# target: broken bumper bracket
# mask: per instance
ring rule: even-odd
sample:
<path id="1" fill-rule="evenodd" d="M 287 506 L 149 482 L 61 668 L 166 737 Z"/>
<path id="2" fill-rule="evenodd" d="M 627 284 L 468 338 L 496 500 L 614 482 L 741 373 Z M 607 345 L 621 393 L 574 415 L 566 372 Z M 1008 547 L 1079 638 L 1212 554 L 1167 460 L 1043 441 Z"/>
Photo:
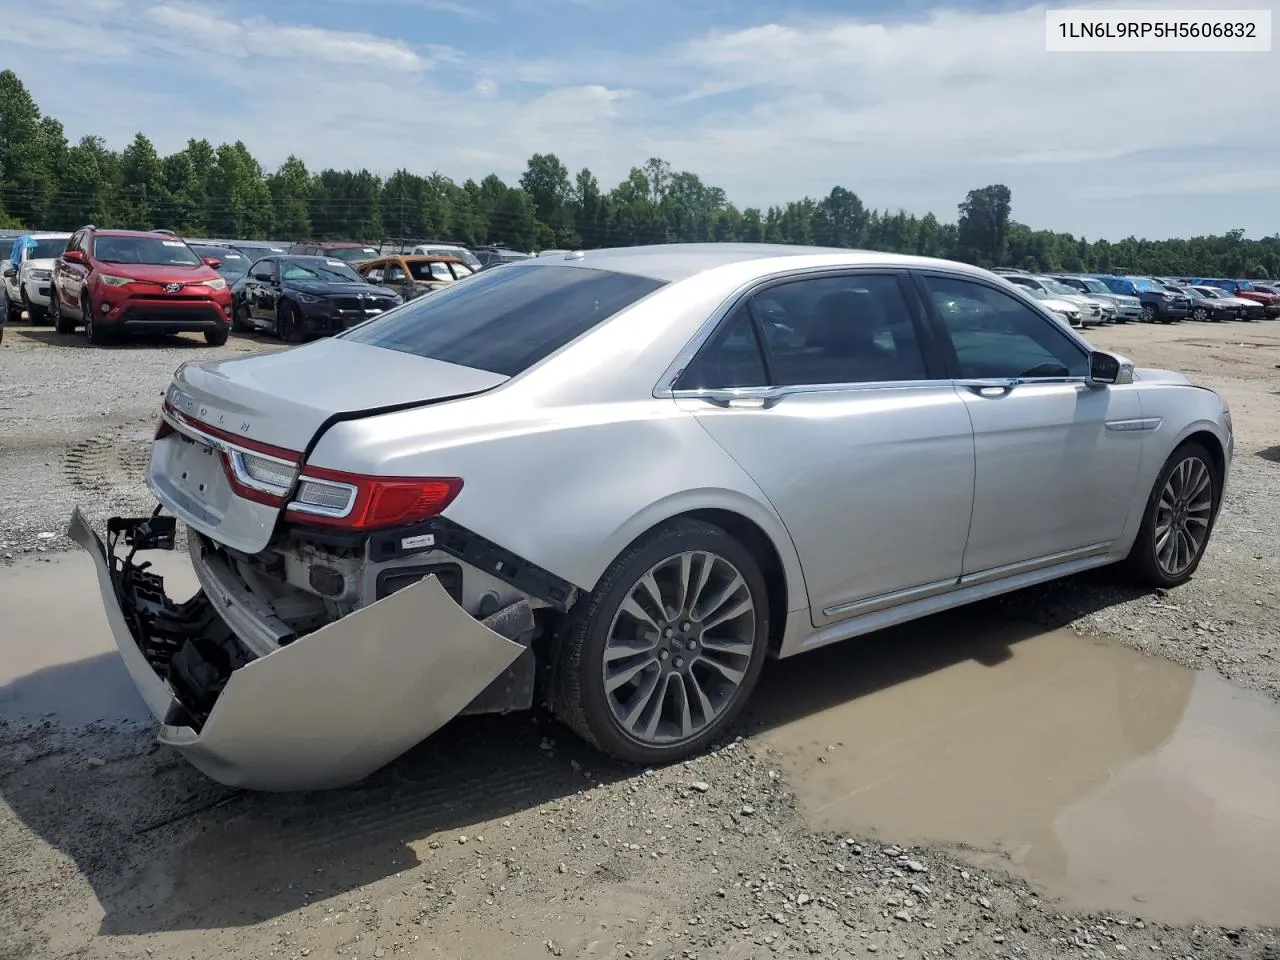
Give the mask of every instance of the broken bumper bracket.
<path id="1" fill-rule="evenodd" d="M 75 509 L 67 532 L 92 556 L 106 615 L 123 661 L 148 708 L 162 725 L 158 736 L 211 778 L 233 787 L 272 791 L 319 789 L 343 786 L 362 779 L 440 728 L 490 688 L 505 686 L 508 672 L 521 656 L 533 657 L 526 644 L 507 638 L 466 613 L 431 575 L 231 672 L 202 726 L 172 722 L 188 714 L 168 680 L 143 653 L 137 617 L 125 614 L 138 608 L 134 578 Z M 507 609 L 490 618 L 495 626 L 530 626 L 533 613 Z M 163 594 L 160 578 L 148 573 L 147 588 Z"/>

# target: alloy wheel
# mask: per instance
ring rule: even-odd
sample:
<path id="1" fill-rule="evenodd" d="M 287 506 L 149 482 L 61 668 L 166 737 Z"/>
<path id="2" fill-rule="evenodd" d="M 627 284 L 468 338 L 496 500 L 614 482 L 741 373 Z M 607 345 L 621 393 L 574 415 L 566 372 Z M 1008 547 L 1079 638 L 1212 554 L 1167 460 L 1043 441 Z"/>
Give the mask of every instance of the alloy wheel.
<path id="1" fill-rule="evenodd" d="M 1146 322 L 1154 322 L 1156 318 L 1156 311 L 1153 305 L 1149 304 L 1144 304 L 1142 307 L 1142 319 Z"/>
<path id="2" fill-rule="evenodd" d="M 1178 463 L 1171 473 L 1161 493 L 1156 512 L 1154 544 L 1156 563 L 1168 577 L 1177 577 L 1189 568 L 1199 556 L 1207 541 L 1213 509 L 1213 479 L 1208 465 L 1199 457 L 1189 456 Z"/>
<path id="3" fill-rule="evenodd" d="M 632 587 L 611 622 L 602 659 L 603 689 L 615 723 L 633 740 L 648 745 L 668 745 L 689 740 L 708 727 L 734 703 L 749 673 L 756 631 L 756 602 L 742 573 L 726 559 L 709 551 L 687 551 L 662 561 L 649 569 Z"/>

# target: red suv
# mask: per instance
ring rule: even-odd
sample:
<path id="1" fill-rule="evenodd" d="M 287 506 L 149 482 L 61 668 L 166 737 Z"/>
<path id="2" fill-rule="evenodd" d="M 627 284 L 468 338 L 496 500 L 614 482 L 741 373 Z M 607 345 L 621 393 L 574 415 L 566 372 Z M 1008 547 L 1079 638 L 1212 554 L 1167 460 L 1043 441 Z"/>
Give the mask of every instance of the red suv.
<path id="1" fill-rule="evenodd" d="M 96 345 L 123 334 L 165 334 L 181 332 L 203 332 L 207 343 L 217 346 L 227 342 L 231 321 L 231 297 L 226 280 L 216 272 L 219 260 L 200 257 L 172 233 L 98 229 L 90 224 L 75 233 L 54 265 L 51 287 L 50 314 L 59 333 L 71 333 L 83 323 L 88 340 Z"/>

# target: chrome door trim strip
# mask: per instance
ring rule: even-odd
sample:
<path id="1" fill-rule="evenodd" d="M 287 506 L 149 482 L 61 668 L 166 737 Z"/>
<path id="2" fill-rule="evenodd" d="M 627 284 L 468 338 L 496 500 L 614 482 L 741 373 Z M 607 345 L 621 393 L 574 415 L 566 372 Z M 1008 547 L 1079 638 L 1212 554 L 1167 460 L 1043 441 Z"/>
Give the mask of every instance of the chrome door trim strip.
<path id="1" fill-rule="evenodd" d="M 1108 553 L 1113 542 L 1107 541 L 1001 566 L 991 568 L 962 576 L 958 584 L 963 587 L 997 580 L 1081 559 Z"/>
<path id="2" fill-rule="evenodd" d="M 954 588 L 961 583 L 958 577 L 925 584 L 890 593 L 854 601 L 845 602 L 825 608 L 822 612 L 825 617 L 842 617 L 847 615 L 871 613 L 900 603 L 923 599 L 943 593 Z"/>

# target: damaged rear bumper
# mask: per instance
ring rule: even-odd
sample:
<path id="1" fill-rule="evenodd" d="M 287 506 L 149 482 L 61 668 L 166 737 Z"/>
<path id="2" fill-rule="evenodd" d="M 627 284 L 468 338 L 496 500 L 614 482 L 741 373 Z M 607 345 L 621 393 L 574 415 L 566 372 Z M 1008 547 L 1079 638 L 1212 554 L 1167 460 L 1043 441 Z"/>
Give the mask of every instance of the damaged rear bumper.
<path id="1" fill-rule="evenodd" d="M 258 658 L 215 638 L 231 631 L 202 592 L 181 606 L 164 596 L 161 578 L 115 555 L 76 509 L 67 531 L 93 558 L 106 615 L 122 659 L 148 708 L 162 725 L 157 739 L 179 751 L 204 774 L 232 787 L 271 791 L 321 789 L 347 785 L 369 775 L 441 727 L 501 678 L 522 655 L 531 657 L 532 614 L 527 607 L 505 610 L 487 619 L 518 639 L 509 639 L 467 614 L 432 575 Z M 185 693 L 185 680 L 215 673 L 211 703 L 195 704 Z"/>

